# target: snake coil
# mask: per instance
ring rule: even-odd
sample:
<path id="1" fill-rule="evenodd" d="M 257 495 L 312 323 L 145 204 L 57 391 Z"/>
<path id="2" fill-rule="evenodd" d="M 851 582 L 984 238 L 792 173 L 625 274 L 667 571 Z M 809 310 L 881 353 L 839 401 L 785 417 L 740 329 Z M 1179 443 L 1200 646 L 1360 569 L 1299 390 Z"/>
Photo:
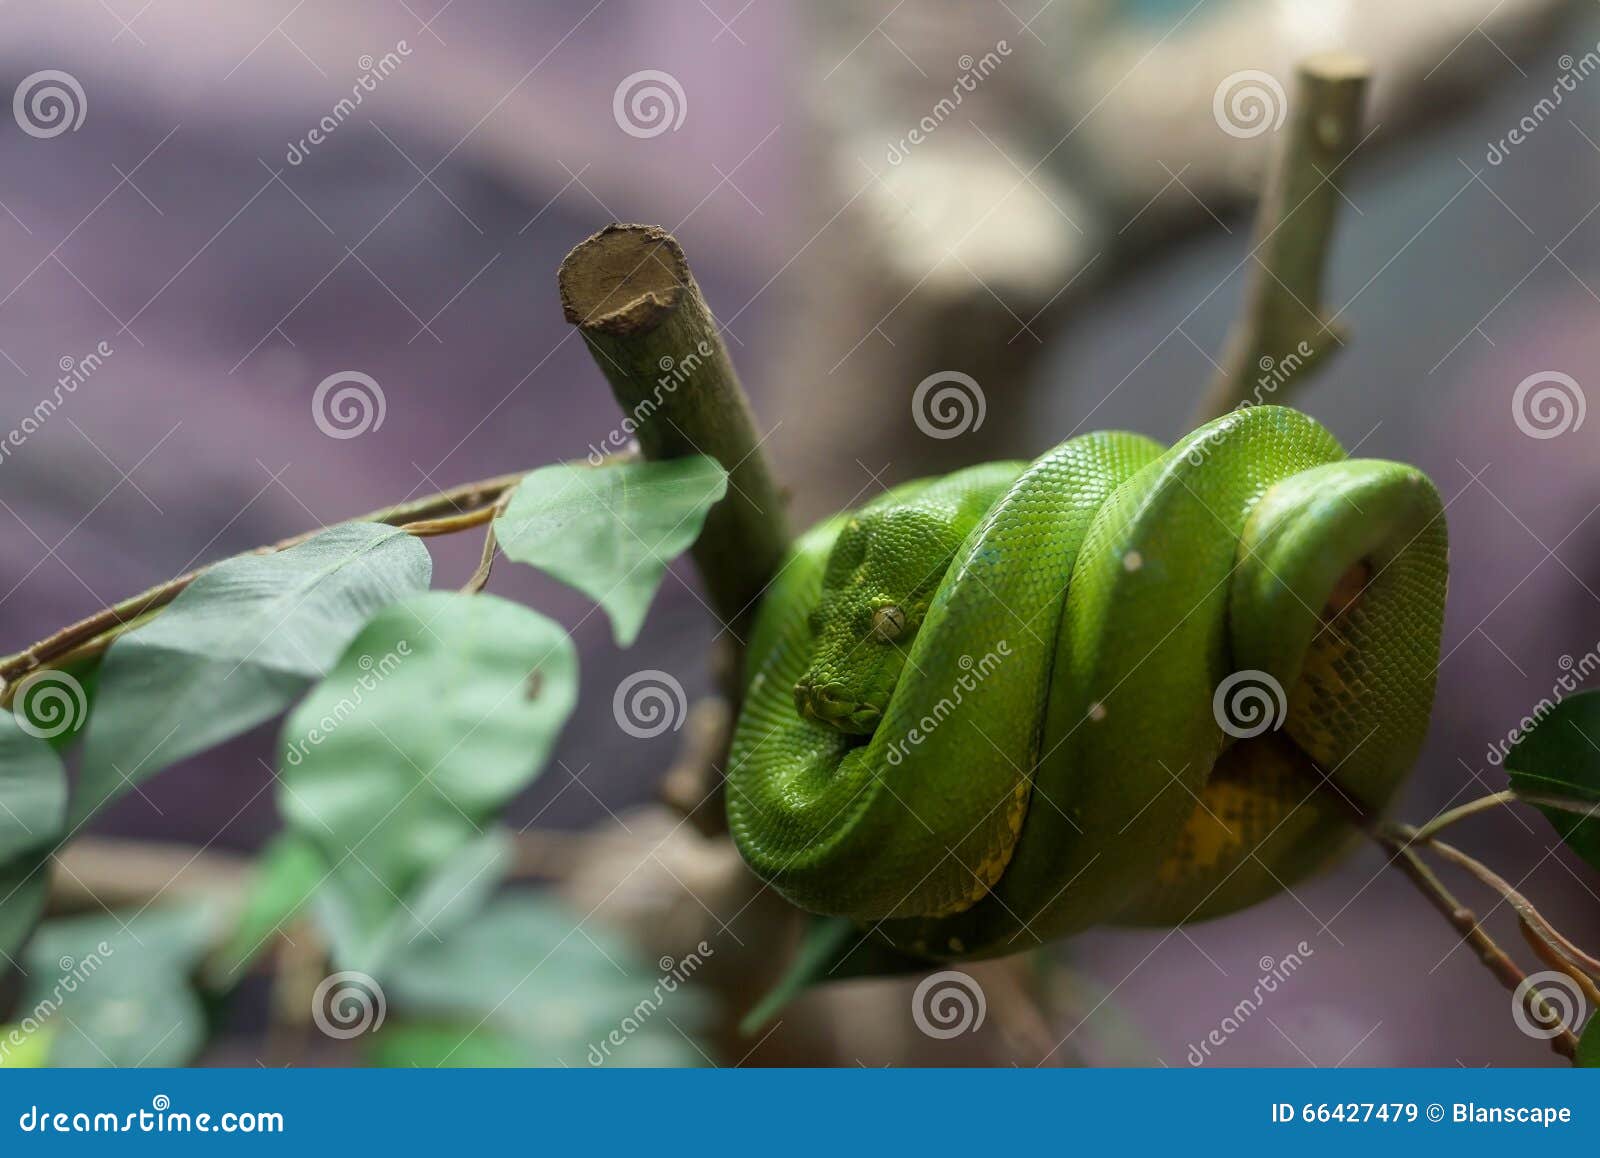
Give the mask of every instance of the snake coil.
<path id="1" fill-rule="evenodd" d="M 1069 439 L 1031 463 L 994 463 L 902 486 L 802 536 L 758 614 L 728 772 L 729 825 L 741 853 L 757 873 L 803 909 L 854 918 L 900 951 L 942 959 L 1001 955 L 1104 922 L 1172 924 L 1227 913 L 1267 897 L 1329 862 L 1351 839 L 1346 803 L 1380 811 L 1415 760 L 1429 720 L 1446 590 L 1446 536 L 1438 494 L 1422 472 L 1399 463 L 1349 459 L 1326 429 L 1292 409 L 1256 406 L 1200 427 L 1167 451 L 1144 437 L 1112 431 Z"/>

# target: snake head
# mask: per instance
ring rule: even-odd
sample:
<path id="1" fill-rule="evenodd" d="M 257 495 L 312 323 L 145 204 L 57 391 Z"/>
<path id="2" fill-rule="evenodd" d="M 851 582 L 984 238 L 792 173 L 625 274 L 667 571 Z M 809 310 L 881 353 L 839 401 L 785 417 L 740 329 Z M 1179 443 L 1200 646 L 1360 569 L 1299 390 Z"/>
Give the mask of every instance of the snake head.
<path id="1" fill-rule="evenodd" d="M 959 529 L 937 511 L 912 507 L 875 509 L 867 508 L 850 520 L 835 542 L 824 572 L 821 595 L 809 619 L 813 642 L 812 662 L 795 686 L 795 704 L 802 717 L 849 734 L 870 735 L 878 725 L 904 670 L 909 648 L 961 540 Z"/>

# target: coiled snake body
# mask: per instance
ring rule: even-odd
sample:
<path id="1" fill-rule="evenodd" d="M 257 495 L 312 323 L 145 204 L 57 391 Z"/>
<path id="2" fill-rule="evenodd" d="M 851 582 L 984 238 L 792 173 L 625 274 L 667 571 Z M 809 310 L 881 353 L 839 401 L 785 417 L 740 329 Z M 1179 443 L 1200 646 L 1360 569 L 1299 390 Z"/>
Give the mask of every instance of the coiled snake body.
<path id="1" fill-rule="evenodd" d="M 1349 459 L 1326 429 L 1292 409 L 1256 406 L 1207 424 L 1167 449 L 1133 433 L 1095 433 L 1068 440 L 1031 463 L 993 463 L 901 486 L 804 534 L 764 601 L 750 644 L 745 700 L 728 765 L 728 811 L 734 840 L 755 871 L 803 909 L 855 918 L 903 952 L 948 959 L 1005 954 L 1103 922 L 1171 924 L 1225 913 L 1267 897 L 1327 862 L 1350 838 L 1349 810 L 1319 780 L 1367 811 L 1381 809 L 1418 755 L 1431 707 L 1446 588 L 1446 535 L 1437 491 L 1420 471 L 1397 463 Z"/>

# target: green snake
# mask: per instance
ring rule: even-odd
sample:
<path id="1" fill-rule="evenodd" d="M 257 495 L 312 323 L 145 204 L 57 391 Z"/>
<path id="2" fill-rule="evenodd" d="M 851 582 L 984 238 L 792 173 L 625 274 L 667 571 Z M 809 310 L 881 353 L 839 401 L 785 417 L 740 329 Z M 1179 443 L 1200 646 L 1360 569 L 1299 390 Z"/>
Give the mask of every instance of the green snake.
<path id="1" fill-rule="evenodd" d="M 1100 923 L 1179 923 L 1234 911 L 1287 887 L 1329 861 L 1351 841 L 1350 807 L 1381 811 L 1417 757 L 1430 717 L 1447 581 L 1446 533 L 1438 493 L 1422 471 L 1397 463 L 1349 458 L 1324 427 L 1291 408 L 1242 408 L 1194 431 L 1169 449 L 1135 433 L 1101 432 L 1068 439 L 1032 462 L 996 462 L 902 485 L 803 534 L 764 599 L 753 629 L 727 776 L 729 828 L 749 866 L 795 904 L 816 913 L 850 917 L 902 952 L 940 960 L 1017 952 Z"/>

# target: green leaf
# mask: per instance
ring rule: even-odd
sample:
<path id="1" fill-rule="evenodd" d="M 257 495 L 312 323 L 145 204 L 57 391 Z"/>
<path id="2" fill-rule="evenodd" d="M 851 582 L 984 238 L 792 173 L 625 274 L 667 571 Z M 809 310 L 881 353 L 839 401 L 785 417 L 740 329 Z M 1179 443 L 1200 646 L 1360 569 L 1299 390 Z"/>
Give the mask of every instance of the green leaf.
<path id="1" fill-rule="evenodd" d="M 447 858 L 406 897 L 377 888 L 371 874 L 362 868 L 346 871 L 343 865 L 333 871 L 314 901 L 320 925 L 329 941 L 334 959 L 341 967 L 378 974 L 387 962 L 420 941 L 438 940 L 479 913 L 514 862 L 514 841 L 505 829 L 496 827 L 475 838 Z"/>
<path id="2" fill-rule="evenodd" d="M 848 918 L 815 916 L 810 919 L 793 958 L 783 974 L 740 1022 L 739 1032 L 748 1037 L 760 1030 L 794 999 L 812 985 L 861 977 L 882 977 L 927 972 L 931 964 L 929 960 L 902 953 L 865 934 L 861 928 Z"/>
<path id="3" fill-rule="evenodd" d="M 317 845 L 335 872 L 327 888 L 343 933 L 344 966 L 373 972 L 391 935 L 385 931 L 401 901 L 458 855 L 482 837 L 491 820 L 540 770 L 576 702 L 577 656 L 565 631 L 544 616 L 495 596 L 432 592 L 386 607 L 363 628 L 327 677 L 289 716 L 281 737 L 279 805 L 290 826 Z M 495 857 L 480 850 L 465 875 L 481 879 Z"/>
<path id="4" fill-rule="evenodd" d="M 390 1068 L 521 1068 L 531 1064 L 528 1053 L 516 1039 L 498 1032 L 475 1027 L 470 1023 L 418 1023 L 387 1024 L 381 1033 L 375 1033 L 366 1051 L 367 1059 L 375 1066 Z"/>
<path id="5" fill-rule="evenodd" d="M 60 759 L 45 739 L 29 734 L 11 713 L 0 713 L 0 862 L 54 843 L 63 830 L 67 799 L 67 782 Z"/>
<path id="6" fill-rule="evenodd" d="M 74 825 L 112 798 L 178 760 L 228 740 L 281 712 L 316 678 L 324 674 L 357 630 L 377 609 L 428 587 L 432 561 L 422 543 L 396 527 L 354 522 L 337 526 L 298 546 L 274 554 L 242 556 L 223 561 L 200 576 L 159 616 L 114 641 L 99 673 L 99 694 L 72 813 Z"/>
<path id="7" fill-rule="evenodd" d="M 1576 1066 L 1584 1068 L 1600 1068 L 1600 1012 L 1596 1012 L 1590 1019 L 1580 1038 L 1575 1061 Z"/>
<path id="8" fill-rule="evenodd" d="M 88 721 L 92 704 L 95 700 L 101 657 L 96 656 L 33 672 L 18 681 L 12 700 L 13 715 L 26 733 L 47 742 L 56 752 L 68 748 L 79 738 Z"/>
<path id="9" fill-rule="evenodd" d="M 1512 789 L 1522 798 L 1537 805 L 1570 848 L 1592 866 L 1600 870 L 1600 690 L 1583 692 L 1560 702 L 1517 740 L 1504 759 Z"/>
<path id="10" fill-rule="evenodd" d="M 0 975 L 4 975 L 15 962 L 18 950 L 28 939 L 43 912 L 48 897 L 49 875 L 44 866 L 33 857 L 22 857 L 0 868 Z"/>
<path id="11" fill-rule="evenodd" d="M 19 1008 L 22 1024 L 48 1025 L 55 1031 L 49 1064 L 60 1067 L 171 1066 L 189 1061 L 206 1039 L 204 1013 L 187 980 L 216 923 L 214 907 L 200 902 L 155 906 L 129 918 L 90 916 L 49 921 L 40 927 L 27 952 L 28 981 Z"/>
<path id="12" fill-rule="evenodd" d="M 207 981 L 216 988 L 228 988 L 240 981 L 242 973 L 272 941 L 275 934 L 298 914 L 315 891 L 330 875 L 328 863 L 319 849 L 298 831 L 278 834 L 259 855 L 244 908 L 229 938 L 208 963 Z"/>
<path id="13" fill-rule="evenodd" d="M 46 1024 L 31 1031 L 20 1025 L 9 1025 L 0 1025 L 0 1068 L 41 1068 L 47 1064 L 54 1035 L 54 1028 Z"/>
<path id="14" fill-rule="evenodd" d="M 850 919 L 841 917 L 813 917 L 808 924 L 799 947 L 789 966 L 774 985 L 743 1018 L 739 1027 L 741 1035 L 749 1036 L 760 1030 L 805 989 L 826 976 L 829 968 L 838 962 L 844 950 L 858 930 Z"/>
<path id="15" fill-rule="evenodd" d="M 13 956 L 28 936 L 41 913 L 48 889 L 48 876 L 41 861 L 63 831 L 67 801 L 67 781 L 59 758 L 46 739 L 28 733 L 12 714 L 0 712 L 0 976 L 7 972 Z"/>
<path id="16" fill-rule="evenodd" d="M 532 472 L 522 481 L 494 527 L 501 549 L 508 558 L 537 567 L 595 599 L 607 611 L 618 646 L 628 647 L 636 638 L 668 564 L 697 539 L 708 511 L 726 493 L 727 474 L 714 459 L 699 455 L 659 462 L 623 461 L 592 468 L 561 463 Z"/>
<path id="17" fill-rule="evenodd" d="M 404 1045 L 418 1054 L 427 1049 L 426 1064 L 605 1065 L 700 1065 L 705 1059 L 691 1040 L 709 1017 L 709 1003 L 693 986 L 694 976 L 710 952 L 645 966 L 615 936 L 599 928 L 576 929 L 577 916 L 549 901 L 525 894 L 497 898 L 479 917 L 437 943 L 421 943 L 394 964 L 384 983 L 399 1016 L 434 1026 L 432 1035 L 413 1034 Z"/>

